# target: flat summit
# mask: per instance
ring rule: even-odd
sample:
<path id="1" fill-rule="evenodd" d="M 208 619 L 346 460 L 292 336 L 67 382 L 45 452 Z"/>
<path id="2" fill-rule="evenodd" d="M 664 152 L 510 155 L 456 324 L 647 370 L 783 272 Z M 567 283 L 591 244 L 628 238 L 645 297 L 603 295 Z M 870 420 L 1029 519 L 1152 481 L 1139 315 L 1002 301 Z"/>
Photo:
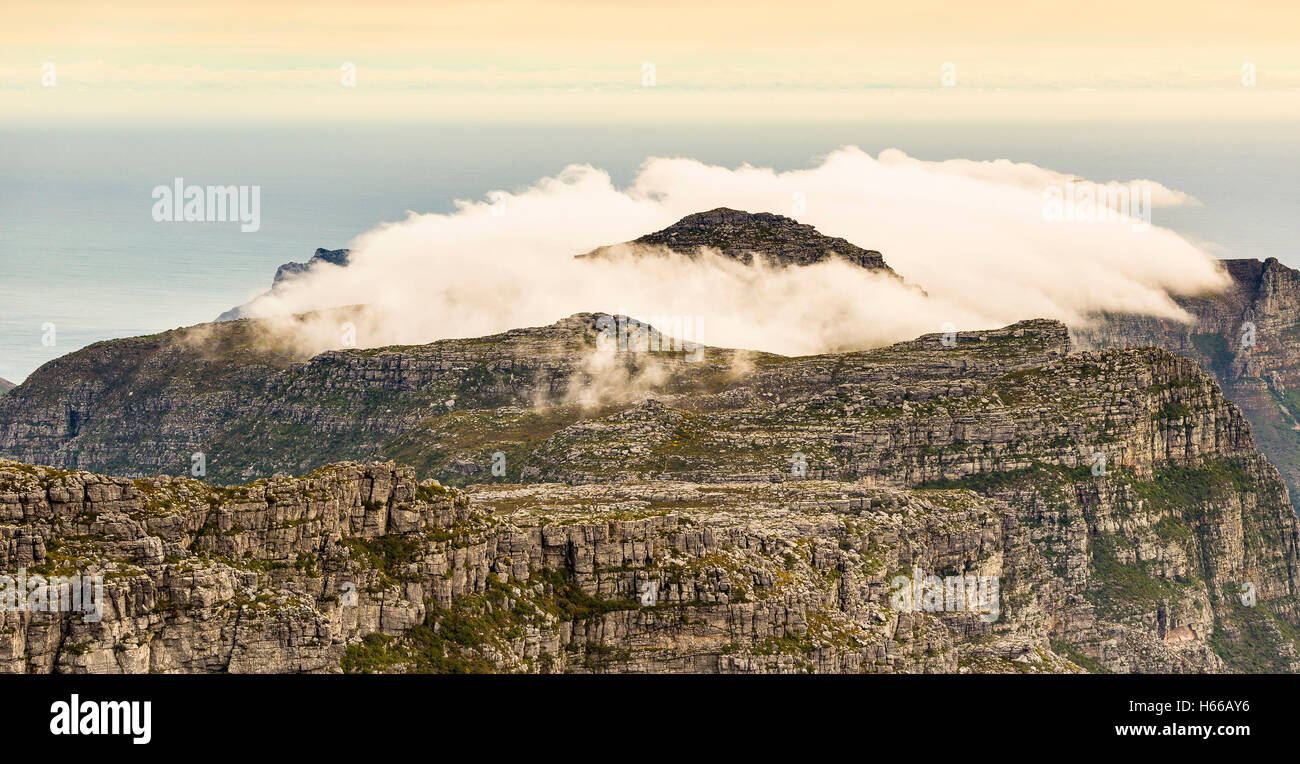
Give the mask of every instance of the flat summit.
<path id="1" fill-rule="evenodd" d="M 608 257 L 617 254 L 620 248 L 632 246 L 664 248 L 694 258 L 702 248 L 716 249 L 724 256 L 750 264 L 756 254 L 763 256 L 770 264 L 781 266 L 806 266 L 826 261 L 837 256 L 866 269 L 892 272 L 879 251 L 863 249 L 842 238 L 826 236 L 812 226 L 784 216 L 767 212 L 754 213 L 722 207 L 689 215 L 668 227 L 620 245 L 601 247 L 578 257 L 589 258 Z"/>

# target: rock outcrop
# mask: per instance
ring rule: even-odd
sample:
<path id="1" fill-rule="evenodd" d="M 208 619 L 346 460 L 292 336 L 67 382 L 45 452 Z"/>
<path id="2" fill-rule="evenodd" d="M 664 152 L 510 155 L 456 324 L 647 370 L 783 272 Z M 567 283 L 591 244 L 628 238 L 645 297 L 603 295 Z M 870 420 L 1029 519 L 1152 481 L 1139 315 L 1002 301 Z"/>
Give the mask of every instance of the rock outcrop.
<path id="1" fill-rule="evenodd" d="M 270 290 L 262 296 L 274 295 L 281 285 L 310 271 L 322 263 L 335 266 L 344 267 L 350 263 L 351 249 L 327 250 L 319 247 L 306 263 L 292 262 L 283 264 L 276 270 Z M 230 321 L 247 317 L 251 302 L 236 307 L 224 312 L 216 318 L 216 321 Z"/>
<path id="2" fill-rule="evenodd" d="M 351 250 L 347 249 L 329 250 L 318 248 L 308 262 L 304 263 L 294 262 L 283 264 L 277 269 L 273 281 L 273 287 L 281 282 L 307 272 L 320 263 L 327 263 L 342 267 L 349 265 Z"/>
<path id="3" fill-rule="evenodd" d="M 472 496 L 414 480 L 409 468 L 340 463 L 300 479 L 280 478 L 226 490 L 188 479 L 123 480 L 0 462 L 0 571 L 38 576 L 101 575 L 104 594 L 98 619 L 71 612 L 0 611 L 0 670 L 12 672 L 290 672 L 365 671 L 721 672 L 1078 671 L 1052 650 L 1037 589 L 1048 571 L 1005 506 L 960 491 L 923 495 L 839 484 L 698 486 L 670 483 L 591 487 L 537 486 L 487 489 Z M 1006 576 L 1001 598 L 1016 603 L 1015 613 L 899 612 L 889 606 L 888 578 L 915 569 Z"/>
<path id="4" fill-rule="evenodd" d="M 0 454 L 18 461 L 140 477 L 153 473 L 188 474 L 194 452 L 204 452 L 210 479 L 235 483 L 281 471 L 305 472 L 335 461 L 393 458 L 445 483 L 478 482 L 490 474 L 493 452 L 505 452 L 511 475 L 566 482 L 673 476 L 698 481 L 781 478 L 797 451 L 806 458 L 811 475 L 839 479 L 871 477 L 899 486 L 990 471 L 1035 459 L 1074 468 L 1105 450 L 1111 463 L 1150 473 L 1156 463 L 1211 454 L 1254 455 L 1249 426 L 1195 363 L 1158 349 L 1138 349 L 1072 354 L 1066 327 L 1054 321 L 1029 321 L 998 330 L 935 335 L 873 351 L 793 358 L 712 348 L 687 351 L 620 350 L 606 333 L 614 318 L 581 313 L 550 326 L 411 347 L 333 351 L 299 361 L 286 349 L 259 344 L 259 325 L 252 321 L 230 322 L 89 346 L 45 365 L 0 402 Z"/>
<path id="5" fill-rule="evenodd" d="M 0 377 L 0 396 L 4 395 L 4 394 L 13 389 L 16 385 Z"/>
<path id="6" fill-rule="evenodd" d="M 716 209 L 688 215 L 669 227 L 620 245 L 602 247 L 578 257 L 585 258 L 611 257 L 627 251 L 660 248 L 691 257 L 697 256 L 701 249 L 715 250 L 724 256 L 749 264 L 759 255 L 774 266 L 806 266 L 839 257 L 863 268 L 893 274 L 880 252 L 861 248 L 841 238 L 822 235 L 812 226 L 781 215 L 769 213 L 753 213 L 727 208 Z"/>
<path id="7" fill-rule="evenodd" d="M 1300 500 L 1300 273 L 1271 258 L 1267 260 L 1226 260 L 1222 262 L 1233 283 L 1223 294 L 1175 297 L 1178 304 L 1194 318 L 1191 324 L 1145 316 L 1114 314 L 1101 315 L 1090 325 L 1071 329 L 1077 340 L 1085 346 L 1104 347 L 1158 346 L 1198 360 L 1206 371 L 1214 376 L 1228 398 L 1238 405 L 1250 421 L 1260 450 L 1282 471 L 1293 499 Z"/>

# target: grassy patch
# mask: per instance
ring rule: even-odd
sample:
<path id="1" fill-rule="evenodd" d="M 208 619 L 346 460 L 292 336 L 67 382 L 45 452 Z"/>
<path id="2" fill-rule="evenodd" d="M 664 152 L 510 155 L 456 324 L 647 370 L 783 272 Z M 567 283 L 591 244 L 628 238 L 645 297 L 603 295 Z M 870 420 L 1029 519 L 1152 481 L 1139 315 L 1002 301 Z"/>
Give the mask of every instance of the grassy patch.
<path id="1" fill-rule="evenodd" d="M 1262 604 L 1249 608 L 1231 597 L 1226 600 L 1232 610 L 1232 620 L 1237 629 L 1231 632 L 1217 623 L 1209 643 L 1211 648 L 1232 670 L 1243 673 L 1290 673 L 1289 663 L 1281 657 L 1281 648 L 1285 643 L 1300 644 L 1300 636 L 1294 626 L 1275 616 Z"/>
<path id="2" fill-rule="evenodd" d="M 1221 335 L 1212 333 L 1193 333 L 1191 339 L 1194 347 L 1208 362 L 1212 370 L 1218 374 L 1222 374 L 1230 368 L 1233 357 L 1228 340 Z"/>
<path id="3" fill-rule="evenodd" d="M 407 571 L 408 566 L 415 561 L 422 545 L 420 538 L 391 534 L 372 539 L 358 538 L 344 539 L 342 543 L 350 549 L 354 558 L 379 572 L 382 578 L 389 581 L 407 580 L 411 578 Z"/>
<path id="4" fill-rule="evenodd" d="M 1112 537 L 1103 534 L 1092 540 L 1091 571 L 1088 591 L 1084 594 L 1106 618 L 1115 619 L 1138 612 L 1147 612 L 1163 601 L 1175 599 L 1179 596 L 1179 584 L 1151 575 L 1143 563 L 1123 563 L 1116 554 Z"/>
<path id="5" fill-rule="evenodd" d="M 1132 487 L 1138 496 L 1150 502 L 1152 508 L 1158 510 L 1175 510 L 1187 518 L 1198 519 L 1204 515 L 1204 506 L 1230 492 L 1245 493 L 1255 491 L 1255 484 L 1241 462 L 1236 460 L 1220 460 L 1206 463 L 1197 467 L 1185 467 L 1167 466 L 1156 471 L 1152 480 L 1147 482 L 1133 482 Z"/>
<path id="6" fill-rule="evenodd" d="M 1052 639 L 1050 645 L 1053 652 L 1069 660 L 1089 673 L 1098 674 L 1112 673 L 1102 665 L 1098 659 L 1087 656 L 1076 646 L 1068 642 Z"/>

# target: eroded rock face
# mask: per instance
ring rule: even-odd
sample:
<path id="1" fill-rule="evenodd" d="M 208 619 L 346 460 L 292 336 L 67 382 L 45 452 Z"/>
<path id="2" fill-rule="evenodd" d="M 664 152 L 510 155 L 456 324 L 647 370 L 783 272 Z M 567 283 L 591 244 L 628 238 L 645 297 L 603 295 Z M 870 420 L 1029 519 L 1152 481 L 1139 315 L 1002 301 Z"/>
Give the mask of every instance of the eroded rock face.
<path id="1" fill-rule="evenodd" d="M 1247 259 L 1222 261 L 1233 284 L 1224 294 L 1174 298 L 1195 319 L 1190 324 L 1137 315 L 1101 315 L 1091 326 L 1071 328 L 1075 338 L 1085 346 L 1110 348 L 1118 347 L 1157 346 L 1198 360 L 1206 371 L 1213 375 L 1229 399 L 1238 405 L 1251 423 L 1260 450 L 1281 470 L 1293 498 L 1300 496 L 1300 273 L 1271 258 L 1265 261 Z"/>
<path id="2" fill-rule="evenodd" d="M 1081 667 L 1149 671 L 1208 671 L 1225 667 L 1204 640 L 1203 588 L 1167 596 L 1150 619 L 1109 620 L 1079 598 L 1080 583 L 1062 575 L 1056 552 L 1035 542 L 1036 525 L 1009 503 L 964 490 L 905 491 L 844 482 L 690 484 L 674 482 L 571 486 L 549 484 L 487 486 L 464 492 L 415 481 L 411 470 L 390 464 L 337 464 L 302 478 L 276 478 L 226 490 L 188 479 L 127 480 L 0 462 L 0 572 L 34 575 L 102 574 L 104 591 L 101 621 L 74 613 L 0 612 L 0 669 L 11 672 L 298 672 L 367 671 L 850 672 L 1079 671 Z M 994 608 L 899 609 L 897 576 L 995 576 L 1000 583 Z M 1216 565 L 1237 567 L 1229 526 L 1211 519 L 1204 532 L 1223 543 Z M 1282 579 L 1261 579 L 1260 606 L 1295 597 Z M 1188 560 L 1175 556 L 1161 562 L 1173 576 Z M 1147 556 L 1161 544 L 1113 550 Z M 1141 598 L 1112 603 L 1121 610 Z"/>
<path id="3" fill-rule="evenodd" d="M 280 471 L 304 472 L 338 459 L 392 458 L 449 482 L 472 482 L 489 475 L 493 452 L 505 452 L 510 472 L 531 467 L 526 479 L 593 480 L 617 477 L 678 475 L 695 481 L 787 475 L 793 453 L 804 453 L 814 476 L 890 475 L 897 485 L 994 469 L 1030 456 L 1074 467 L 1090 458 L 1102 429 L 1125 428 L 1127 443 L 1109 458 L 1137 464 L 1216 448 L 1251 449 L 1248 430 L 1235 410 L 1211 401 L 1213 385 L 1194 364 L 1162 351 L 1133 350 L 1072 357 L 1066 327 L 1050 320 L 1025 322 L 1000 330 L 954 334 L 950 346 L 940 334 L 874 351 L 794 358 L 702 347 L 698 353 L 621 350 L 602 333 L 610 317 L 581 313 L 548 327 L 516 330 L 487 338 L 442 341 L 422 346 L 326 352 L 305 361 L 260 345 L 257 321 L 230 322 L 91 346 L 46 364 L 23 386 L 0 401 L 0 454 L 24 462 L 139 476 L 160 472 L 187 474 L 193 452 L 204 452 L 210 479 L 232 483 Z M 1150 416 L 1166 404 L 1191 413 L 1195 439 L 1188 444 L 1181 420 Z M 1051 387 L 1035 398 L 1019 399 L 1037 383 Z"/>
<path id="4" fill-rule="evenodd" d="M 465 501 L 431 488 L 419 489 L 407 474 L 390 467 L 341 466 L 300 480 L 267 481 L 233 490 L 215 488 L 194 480 L 126 480 L 0 462 L 0 568 L 5 574 L 35 576 L 102 575 L 102 617 L 97 621 L 82 613 L 21 610 L 0 613 L 0 669 L 11 672 L 112 672 L 323 671 L 335 668 L 348 635 L 378 628 L 383 620 L 382 603 L 342 610 L 336 605 L 342 582 L 357 570 L 343 544 L 453 524 Z"/>
<path id="5" fill-rule="evenodd" d="M 774 266 L 805 266 L 826 261 L 836 256 L 863 268 L 894 274 L 878 251 L 863 249 L 841 238 L 822 235 L 812 226 L 781 215 L 763 212 L 753 213 L 727 208 L 716 209 L 688 215 L 669 227 L 624 244 L 600 248 L 578 257 L 584 258 L 616 256 L 621 251 L 660 248 L 691 257 L 697 256 L 701 249 L 715 250 L 724 256 L 750 264 L 758 254 Z"/>
<path id="6" fill-rule="evenodd" d="M 104 578 L 102 621 L 67 613 L 0 613 L 0 667 L 7 671 L 182 672 L 237 671 L 335 671 L 348 668 L 620 671 L 957 670 L 964 659 L 1029 669 L 1070 668 L 1042 640 L 1042 613 L 1026 609 L 999 626 L 968 613 L 892 614 L 884 598 L 885 576 L 904 567 L 989 573 L 1001 570 L 1008 551 L 1026 572 L 1043 567 L 1028 549 L 1008 549 L 1006 507 L 955 492 L 937 499 L 825 483 L 800 487 L 733 486 L 718 489 L 668 483 L 609 488 L 543 486 L 487 491 L 474 499 L 431 483 L 416 485 L 410 470 L 388 465 L 339 464 L 304 478 L 263 481 L 236 489 L 216 489 L 194 480 L 125 480 L 0 462 L 0 571 L 36 575 L 102 574 Z M 1039 640 L 1014 632 L 1024 618 L 1037 625 Z M 435 654 L 419 654 L 419 639 L 437 641 Z M 641 605 L 646 582 L 655 584 L 654 602 Z M 1033 593 L 1018 577 L 1007 593 Z M 965 645 L 972 632 L 989 638 Z"/>
<path id="7" fill-rule="evenodd" d="M 226 490 L 188 479 L 127 480 L 0 462 L 0 572 L 11 575 L 103 575 L 102 620 L 66 612 L 0 611 L 0 669 L 11 672 L 664 671 L 727 672 L 1197 671 L 1244 670 L 1243 644 L 1268 636 L 1272 671 L 1297 667 L 1288 624 L 1295 620 L 1295 525 L 1269 512 L 1258 492 L 1227 493 L 1185 509 L 1120 477 L 1098 478 L 1094 492 L 1076 499 L 1041 481 L 1000 487 L 997 498 L 962 489 L 897 490 L 860 482 L 547 484 L 480 486 L 467 493 L 415 480 L 411 470 L 390 464 L 330 466 L 304 478 L 276 478 Z M 892 598 L 914 574 L 996 578 L 997 596 L 971 608 L 907 609 Z M 1258 601 L 1252 609 L 1228 599 L 1242 577 L 1256 581 Z M 1242 469 L 1243 485 L 1264 490 L 1269 476 Z"/>

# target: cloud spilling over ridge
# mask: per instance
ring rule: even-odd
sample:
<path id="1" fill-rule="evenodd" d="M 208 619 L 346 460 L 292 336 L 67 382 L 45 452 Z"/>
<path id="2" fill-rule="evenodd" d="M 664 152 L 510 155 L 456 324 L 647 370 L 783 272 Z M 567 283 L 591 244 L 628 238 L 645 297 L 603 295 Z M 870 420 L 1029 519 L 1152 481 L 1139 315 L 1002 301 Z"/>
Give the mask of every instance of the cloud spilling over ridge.
<path id="1" fill-rule="evenodd" d="M 359 304 L 369 307 L 356 326 L 357 345 L 411 344 L 544 325 L 577 312 L 617 312 L 641 318 L 672 316 L 693 318 L 694 339 L 711 345 L 800 354 L 872 347 L 953 326 L 962 329 L 992 328 L 1026 318 L 1047 317 L 1078 324 L 1095 311 L 1134 312 L 1185 319 L 1168 295 L 1222 288 L 1227 282 L 1210 256 L 1172 231 L 1159 227 L 1159 209 L 1197 203 L 1186 195 L 1151 182 L 1152 226 L 1135 226 L 1133 220 L 1065 222 L 1045 214 L 1046 191 L 1079 179 L 1027 164 L 957 160 L 927 163 L 891 149 L 875 157 L 853 147 L 834 151 L 813 168 L 786 172 L 748 166 L 731 169 L 680 158 L 646 160 L 631 186 L 618 189 L 604 171 L 579 164 L 514 193 L 495 192 L 487 202 L 460 201 L 451 214 L 412 214 L 404 221 L 382 225 L 356 239 L 349 267 L 323 265 L 249 305 L 245 315 L 266 316 Z M 572 256 L 663 228 L 688 214 L 721 206 L 786 214 L 868 249 L 877 249 L 908 284 L 838 261 L 787 269 L 746 266 L 719 256 L 577 260 Z M 315 327 L 313 345 L 338 348 L 340 329 L 334 324 Z"/>

